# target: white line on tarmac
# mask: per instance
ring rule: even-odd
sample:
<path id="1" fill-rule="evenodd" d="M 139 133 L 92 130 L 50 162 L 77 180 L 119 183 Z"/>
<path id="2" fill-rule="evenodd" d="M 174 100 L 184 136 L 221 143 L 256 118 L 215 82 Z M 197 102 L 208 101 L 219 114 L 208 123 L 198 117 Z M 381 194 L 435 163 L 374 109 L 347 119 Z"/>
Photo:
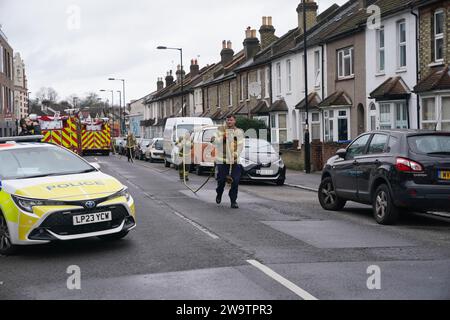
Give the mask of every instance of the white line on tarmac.
<path id="1" fill-rule="evenodd" d="M 299 287 L 295 284 L 280 275 L 268 267 L 255 260 L 247 260 L 247 262 L 255 267 L 264 273 L 268 276 L 276 281 L 293 292 L 299 296 L 304 300 L 318 300 L 318 299 Z"/>
<path id="2" fill-rule="evenodd" d="M 221 238 L 204 227 L 180 213 L 176 211 L 169 206 L 161 199 L 155 199 L 150 195 L 149 194 L 144 192 L 143 194 L 148 198 L 156 201 L 162 205 L 167 206 L 170 211 L 178 217 L 182 219 L 186 222 L 190 224 L 200 231 L 207 235 L 213 239 L 217 240 Z"/>

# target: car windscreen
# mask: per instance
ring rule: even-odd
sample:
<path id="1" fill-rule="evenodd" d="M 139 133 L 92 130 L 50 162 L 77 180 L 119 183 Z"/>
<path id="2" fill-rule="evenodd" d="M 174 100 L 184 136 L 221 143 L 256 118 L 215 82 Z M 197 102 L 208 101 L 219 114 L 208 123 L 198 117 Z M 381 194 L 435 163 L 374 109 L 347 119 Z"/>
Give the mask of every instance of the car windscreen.
<path id="1" fill-rule="evenodd" d="M 157 140 L 154 145 L 155 149 L 158 150 L 163 150 L 163 140 Z"/>
<path id="2" fill-rule="evenodd" d="M 178 125 L 177 128 L 177 138 L 184 136 L 187 133 L 189 133 L 193 131 L 194 129 L 194 125 L 182 124 L 184 125 Z"/>
<path id="3" fill-rule="evenodd" d="M 450 134 L 431 134 L 429 135 L 424 135 L 414 136 L 408 137 L 408 143 L 410 148 L 414 153 L 432 155 L 439 155 L 450 156 Z"/>
<path id="4" fill-rule="evenodd" d="M 61 148 L 55 147 L 40 147 L 36 148 L 13 149 L 0 151 L 0 179 L 4 180 L 21 179 L 39 177 L 75 174 L 96 171 L 93 167 L 70 152 Z"/>
<path id="5" fill-rule="evenodd" d="M 203 142 L 211 142 L 212 137 L 216 134 L 217 130 L 218 129 L 207 129 L 209 130 L 205 130 L 203 134 Z"/>
<path id="6" fill-rule="evenodd" d="M 249 153 L 271 154 L 276 154 L 276 152 L 273 147 L 270 143 L 264 140 L 251 139 L 247 139 L 244 144 L 245 148 L 244 152 Z"/>

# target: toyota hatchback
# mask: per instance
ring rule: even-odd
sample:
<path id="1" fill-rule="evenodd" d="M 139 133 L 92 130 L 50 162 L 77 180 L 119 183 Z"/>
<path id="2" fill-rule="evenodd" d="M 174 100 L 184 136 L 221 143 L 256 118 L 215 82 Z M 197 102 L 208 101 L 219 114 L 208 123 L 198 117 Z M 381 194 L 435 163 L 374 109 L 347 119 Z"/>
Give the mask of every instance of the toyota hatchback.
<path id="1" fill-rule="evenodd" d="M 43 143 L 31 142 L 31 140 L 39 141 L 42 137 L 19 137 L 15 138 L 0 138 L 0 254 L 10 254 L 20 245 L 44 244 L 53 241 L 64 241 L 92 237 L 98 237 L 108 240 L 124 238 L 136 225 L 134 202 L 126 187 L 114 178 L 99 171 L 97 164 L 90 164 L 77 155 L 61 147 Z"/>

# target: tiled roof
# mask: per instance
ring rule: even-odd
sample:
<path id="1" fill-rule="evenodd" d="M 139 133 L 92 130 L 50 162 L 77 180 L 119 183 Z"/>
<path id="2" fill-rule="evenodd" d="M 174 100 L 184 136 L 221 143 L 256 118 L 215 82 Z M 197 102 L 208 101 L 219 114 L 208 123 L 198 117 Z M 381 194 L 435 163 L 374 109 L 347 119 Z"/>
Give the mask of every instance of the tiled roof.
<path id="1" fill-rule="evenodd" d="M 287 105 L 284 99 L 279 99 L 281 100 L 276 100 L 271 106 L 269 109 L 269 112 L 286 112 L 289 110 Z"/>
<path id="2" fill-rule="evenodd" d="M 370 99 L 376 99 L 376 101 L 391 100 L 398 98 L 402 98 L 406 97 L 410 94 L 410 90 L 406 84 L 400 76 L 390 77 L 378 87 L 370 94 Z"/>
<path id="3" fill-rule="evenodd" d="M 269 113 L 269 107 L 265 100 L 260 100 L 255 107 L 251 110 L 251 114 L 265 114 Z"/>
<path id="4" fill-rule="evenodd" d="M 336 91 L 323 100 L 318 106 L 319 107 L 339 106 L 343 106 L 352 105 L 352 101 L 348 95 L 343 91 Z"/>
<path id="5" fill-rule="evenodd" d="M 308 107 L 311 108 L 317 108 L 321 100 L 319 96 L 316 92 L 313 92 L 308 95 Z M 305 108 L 305 99 L 302 99 L 295 107 L 295 109 L 304 110 Z"/>
<path id="6" fill-rule="evenodd" d="M 434 70 L 414 87 L 414 92 L 420 93 L 423 92 L 439 90 L 450 90 L 450 74 L 449 65 L 444 65 L 446 66 L 434 68 Z"/>

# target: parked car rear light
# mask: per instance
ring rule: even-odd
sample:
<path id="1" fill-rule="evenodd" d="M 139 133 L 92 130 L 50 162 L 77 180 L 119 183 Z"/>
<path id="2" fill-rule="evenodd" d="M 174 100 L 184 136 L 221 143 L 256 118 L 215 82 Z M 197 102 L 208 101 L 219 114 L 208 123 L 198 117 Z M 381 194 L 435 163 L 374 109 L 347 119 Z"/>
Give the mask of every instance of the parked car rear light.
<path id="1" fill-rule="evenodd" d="M 396 161 L 396 166 L 395 166 L 398 171 L 407 172 L 423 172 L 424 170 L 421 164 L 411 160 L 403 158 L 397 158 Z"/>

